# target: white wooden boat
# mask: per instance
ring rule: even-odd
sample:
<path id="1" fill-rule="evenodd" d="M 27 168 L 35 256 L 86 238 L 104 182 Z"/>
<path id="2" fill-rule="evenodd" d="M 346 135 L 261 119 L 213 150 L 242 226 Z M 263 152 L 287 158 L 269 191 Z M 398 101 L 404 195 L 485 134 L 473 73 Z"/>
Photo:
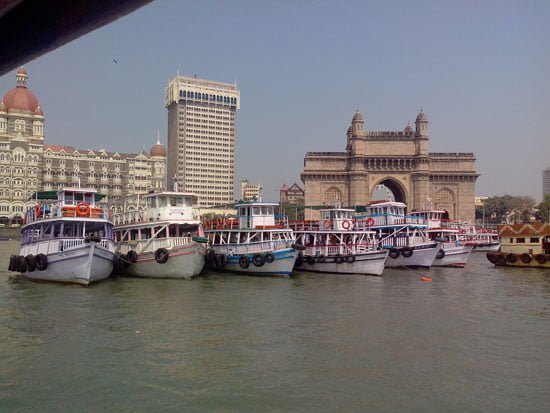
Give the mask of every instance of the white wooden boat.
<path id="1" fill-rule="evenodd" d="M 211 252 L 207 258 L 207 265 L 212 269 L 252 275 L 264 275 L 287 276 L 291 274 L 301 246 L 296 244 L 295 235 L 286 223 L 275 223 L 274 207 L 279 204 L 262 202 L 238 203 L 235 207 L 239 214 L 235 217 L 217 217 L 204 220 L 205 230 L 211 246 Z"/>
<path id="2" fill-rule="evenodd" d="M 139 200 L 122 199 L 115 207 L 114 222 L 115 226 L 114 230 L 116 245 L 116 252 L 119 257 L 115 272 L 120 274 L 139 277 L 156 278 L 182 278 L 189 279 L 200 274 L 205 262 L 207 243 L 198 214 L 193 206 L 196 201 L 196 196 L 190 193 L 172 192 L 159 192 L 140 195 Z"/>
<path id="3" fill-rule="evenodd" d="M 414 267 L 431 267 L 440 248 L 439 243 L 429 239 L 427 232 L 428 226 L 422 217 L 409 216 L 405 214 L 406 206 L 403 202 L 387 201 L 373 201 L 366 208 L 367 216 L 361 218 L 356 221 L 357 228 L 371 230 L 376 232 L 378 241 L 382 247 L 389 250 L 386 262 L 386 267 L 399 267 L 403 266 Z"/>
<path id="4" fill-rule="evenodd" d="M 423 218 L 428 227 L 427 234 L 430 239 L 440 243 L 440 249 L 437 254 L 432 266 L 457 267 L 462 268 L 464 267 L 474 247 L 471 243 L 465 241 L 462 236 L 462 231 L 460 227 L 449 221 L 444 221 L 443 216 L 448 215 L 445 210 L 440 210 L 428 209 L 430 210 L 416 211 L 411 212 L 411 216 Z"/>
<path id="5" fill-rule="evenodd" d="M 354 230 L 355 223 L 353 217 L 354 209 L 334 208 L 320 210 L 320 221 L 294 222 L 292 226 L 297 237 L 297 242 L 302 244 L 305 248 L 296 261 L 296 268 L 301 270 L 337 274 L 349 274 L 382 275 L 389 250 L 379 247 L 375 237 L 377 232 L 364 230 Z"/>
<path id="6" fill-rule="evenodd" d="M 95 189 L 87 188 L 67 188 L 56 191 L 39 192 L 32 196 L 37 200 L 36 206 L 28 210 L 25 216 L 25 223 L 22 228 L 22 237 L 19 255 L 15 255 L 10 258 L 9 270 L 20 272 L 23 277 L 34 280 L 74 283 L 86 286 L 94 282 L 105 279 L 111 274 L 115 255 L 112 234 L 112 224 L 108 217 L 108 208 L 101 208 L 96 203 L 102 196 L 96 193 Z"/>

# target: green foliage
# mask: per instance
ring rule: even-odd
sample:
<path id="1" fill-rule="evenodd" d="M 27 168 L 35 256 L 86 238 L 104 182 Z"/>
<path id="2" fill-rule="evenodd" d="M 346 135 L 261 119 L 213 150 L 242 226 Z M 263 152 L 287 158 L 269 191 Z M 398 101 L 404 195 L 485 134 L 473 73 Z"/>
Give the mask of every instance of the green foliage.
<path id="1" fill-rule="evenodd" d="M 483 214 L 487 223 L 503 223 L 507 220 L 514 222 L 529 222 L 534 213 L 535 201 L 532 197 L 524 196 L 512 196 L 507 194 L 503 196 L 496 196 L 488 198 L 484 203 L 484 206 L 476 207 L 476 219 L 482 219 Z"/>
<path id="2" fill-rule="evenodd" d="M 536 215 L 538 220 L 542 222 L 550 222 L 550 195 L 547 195 L 542 202 L 538 204 L 537 208 L 538 210 Z"/>

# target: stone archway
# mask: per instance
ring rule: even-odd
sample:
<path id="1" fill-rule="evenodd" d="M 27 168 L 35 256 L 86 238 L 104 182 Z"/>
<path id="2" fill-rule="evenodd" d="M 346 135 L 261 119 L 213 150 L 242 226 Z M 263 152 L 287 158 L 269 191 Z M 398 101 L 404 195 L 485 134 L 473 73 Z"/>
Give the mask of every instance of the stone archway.
<path id="1" fill-rule="evenodd" d="M 393 194 L 396 202 L 401 202 L 407 204 L 407 197 L 405 188 L 399 182 L 394 179 L 390 178 L 385 178 L 373 185 L 370 192 L 369 197 L 372 201 L 372 195 L 375 188 L 379 185 L 383 185 L 389 189 Z"/>

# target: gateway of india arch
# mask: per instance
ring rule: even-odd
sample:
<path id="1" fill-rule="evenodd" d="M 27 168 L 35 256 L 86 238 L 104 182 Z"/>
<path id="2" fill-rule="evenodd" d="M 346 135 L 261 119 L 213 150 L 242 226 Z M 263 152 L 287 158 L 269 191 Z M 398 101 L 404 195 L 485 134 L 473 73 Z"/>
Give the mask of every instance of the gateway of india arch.
<path id="1" fill-rule="evenodd" d="M 382 185 L 392 192 L 396 201 L 404 202 L 408 207 L 408 212 L 432 208 L 447 211 L 448 219 L 474 223 L 475 213 L 475 182 L 479 175 L 475 169 L 475 157 L 473 153 L 429 153 L 428 148 L 428 119 L 426 113 L 421 110 L 415 121 L 415 130 L 409 125 L 402 131 L 366 131 L 361 113 L 355 113 L 347 133 L 347 143 L 345 152 L 307 152 L 304 161 L 304 171 L 300 174 L 305 186 L 305 206 L 333 206 L 338 204 L 360 210 L 371 201 L 374 191 Z"/>

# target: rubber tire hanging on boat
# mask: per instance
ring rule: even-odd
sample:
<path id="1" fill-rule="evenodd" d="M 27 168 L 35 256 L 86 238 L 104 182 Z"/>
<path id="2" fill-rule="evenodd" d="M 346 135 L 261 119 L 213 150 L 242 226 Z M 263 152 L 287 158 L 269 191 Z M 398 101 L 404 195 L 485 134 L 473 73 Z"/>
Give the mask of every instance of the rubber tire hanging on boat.
<path id="1" fill-rule="evenodd" d="M 517 256 L 515 254 L 511 253 L 509 253 L 506 257 L 507 262 L 514 263 L 517 261 Z"/>
<path id="2" fill-rule="evenodd" d="M 500 254 L 496 256 L 496 263 L 502 265 L 506 263 L 506 255 L 502 254 Z"/>
<path id="3" fill-rule="evenodd" d="M 528 264 L 532 261 L 532 259 L 531 255 L 527 253 L 522 253 L 524 254 L 521 254 L 520 258 L 523 263 Z"/>
<path id="4" fill-rule="evenodd" d="M 301 251 L 305 250 L 306 247 L 304 245 L 297 243 L 293 243 L 291 246 L 292 248 L 296 250 Z"/>
<path id="5" fill-rule="evenodd" d="M 401 255 L 406 258 L 408 258 L 412 256 L 413 254 L 413 249 L 409 247 L 404 247 L 401 252 Z"/>
<path id="6" fill-rule="evenodd" d="M 257 267 L 262 267 L 265 263 L 265 258 L 260 254 L 255 254 L 252 259 L 253 264 Z"/>
<path id="7" fill-rule="evenodd" d="M 25 257 L 25 263 L 26 269 L 28 272 L 32 272 L 35 271 L 36 267 L 36 260 L 34 255 L 30 254 Z"/>
<path id="8" fill-rule="evenodd" d="M 44 270 L 48 267 L 48 263 L 47 256 L 41 253 L 40 253 L 36 255 L 35 259 L 36 263 L 36 267 L 39 271 L 43 271 Z"/>
<path id="9" fill-rule="evenodd" d="M 14 257 L 16 256 L 12 255 L 11 254 L 9 263 L 8 268 L 9 271 L 14 271 L 14 260 L 15 262 Z"/>
<path id="10" fill-rule="evenodd" d="M 26 272 L 26 266 L 25 257 L 21 255 L 19 256 L 18 257 L 18 271 L 21 273 Z"/>
<path id="11" fill-rule="evenodd" d="M 336 255 L 334 258 L 334 262 L 337 264 L 339 264 L 343 263 L 344 259 L 344 257 L 340 255 Z"/>
<path id="12" fill-rule="evenodd" d="M 311 256 L 307 256 L 306 261 L 309 265 L 311 265 L 315 264 L 315 261 L 313 257 Z"/>
<path id="13" fill-rule="evenodd" d="M 224 254 L 216 254 L 214 257 L 214 262 L 215 268 L 224 268 L 226 264 L 226 258 Z"/>
<path id="14" fill-rule="evenodd" d="M 445 257 L 445 253 L 444 249 L 441 248 L 437 253 L 436 258 L 437 259 L 441 259 Z"/>
<path id="15" fill-rule="evenodd" d="M 127 258 L 129 262 L 133 264 L 137 262 L 138 255 L 136 251 L 134 250 L 129 250 L 127 253 Z"/>
<path id="16" fill-rule="evenodd" d="M 169 257 L 169 253 L 167 249 L 163 248 L 160 248 L 156 250 L 155 254 L 155 258 L 156 262 L 161 264 L 166 263 Z"/>
<path id="17" fill-rule="evenodd" d="M 303 257 L 301 253 L 297 256 L 294 267 L 301 267 L 303 264 Z"/>
<path id="18" fill-rule="evenodd" d="M 267 253 L 265 256 L 265 262 L 268 263 L 272 263 L 275 259 L 274 255 L 271 253 Z"/>
<path id="19" fill-rule="evenodd" d="M 399 250 L 395 248 L 391 248 L 389 252 L 389 256 L 394 259 L 396 259 L 400 256 L 400 252 Z"/>
<path id="20" fill-rule="evenodd" d="M 347 255 L 345 259 L 347 263 L 351 263 L 350 264 L 354 263 L 356 259 L 354 255 Z"/>
<path id="21" fill-rule="evenodd" d="M 248 268 L 250 266 L 250 262 L 246 256 L 244 255 L 243 255 L 239 257 L 239 266 L 244 269 Z"/>
<path id="22" fill-rule="evenodd" d="M 547 261 L 546 256 L 543 254 L 539 254 L 535 256 L 536 261 L 541 265 L 544 265 Z"/>
<path id="23" fill-rule="evenodd" d="M 322 263 L 324 263 L 326 261 L 326 257 L 323 255 L 319 255 L 317 258 L 317 262 Z"/>
<path id="24" fill-rule="evenodd" d="M 497 262 L 497 258 L 496 255 L 490 252 L 489 251 L 486 255 L 488 260 L 492 263 L 495 264 Z"/>

